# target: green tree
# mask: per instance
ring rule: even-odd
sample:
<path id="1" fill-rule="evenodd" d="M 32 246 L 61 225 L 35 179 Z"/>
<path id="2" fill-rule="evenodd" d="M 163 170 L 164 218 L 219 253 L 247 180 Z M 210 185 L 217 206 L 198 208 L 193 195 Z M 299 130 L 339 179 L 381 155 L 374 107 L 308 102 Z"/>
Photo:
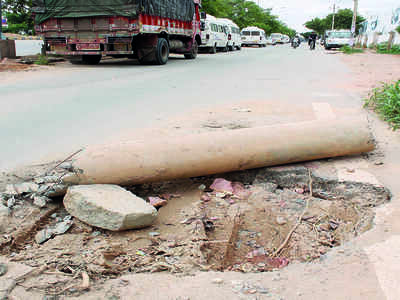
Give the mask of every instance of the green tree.
<path id="1" fill-rule="evenodd" d="M 3 8 L 6 16 L 8 20 L 9 27 L 4 30 L 6 32 L 18 33 L 19 31 L 23 31 L 28 32 L 29 30 L 33 30 L 34 26 L 32 16 L 31 17 L 32 0 L 2 0 L 3 4 Z"/>
<path id="2" fill-rule="evenodd" d="M 305 26 L 321 35 L 327 30 L 329 30 L 332 28 L 333 14 L 328 14 L 325 18 L 321 19 L 319 18 L 315 18 L 305 23 Z M 351 29 L 352 22 L 353 16 L 353 11 L 350 9 L 340 9 L 335 15 L 335 20 L 334 29 Z M 361 16 L 357 16 L 356 27 L 357 34 L 361 28 L 361 23 L 365 21 L 365 18 Z"/>

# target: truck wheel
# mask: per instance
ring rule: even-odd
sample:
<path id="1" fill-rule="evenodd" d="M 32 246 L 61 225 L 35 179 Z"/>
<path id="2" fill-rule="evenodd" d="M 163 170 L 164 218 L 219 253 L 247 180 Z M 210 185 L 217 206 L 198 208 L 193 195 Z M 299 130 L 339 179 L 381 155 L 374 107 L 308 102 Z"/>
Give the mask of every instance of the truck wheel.
<path id="1" fill-rule="evenodd" d="M 237 46 L 237 50 L 240 51 L 241 50 L 241 46 L 239 46 L 241 45 Z"/>
<path id="2" fill-rule="evenodd" d="M 212 54 L 216 54 L 217 53 L 217 49 L 216 44 L 210 49 L 210 53 Z"/>
<path id="3" fill-rule="evenodd" d="M 164 38 L 158 38 L 157 46 L 156 47 L 155 60 L 155 64 L 159 65 L 163 65 L 167 63 L 169 55 L 169 48 L 167 40 Z"/>
<path id="4" fill-rule="evenodd" d="M 197 41 L 193 41 L 195 42 L 193 43 L 192 48 L 190 53 L 184 54 L 184 57 L 187 59 L 195 59 L 197 57 L 198 51 L 198 46 Z"/>
<path id="5" fill-rule="evenodd" d="M 98 65 L 101 60 L 102 56 L 100 55 L 83 55 L 82 58 L 82 62 L 83 64 L 94 65 Z"/>

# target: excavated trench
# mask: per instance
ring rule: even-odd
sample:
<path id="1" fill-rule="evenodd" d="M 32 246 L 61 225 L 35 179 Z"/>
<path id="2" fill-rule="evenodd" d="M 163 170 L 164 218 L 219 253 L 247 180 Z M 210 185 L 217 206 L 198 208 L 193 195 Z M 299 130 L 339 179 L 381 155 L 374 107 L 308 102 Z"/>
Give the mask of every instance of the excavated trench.
<path id="1" fill-rule="evenodd" d="M 30 199 L 20 200 L 10 218 L 9 226 L 0 243 L 0 251 L 12 260 L 36 267 L 46 265 L 48 269 L 67 276 L 84 272 L 93 280 L 97 282 L 126 273 L 155 272 L 166 271 L 174 273 L 190 274 L 198 270 L 230 270 L 244 272 L 264 272 L 282 268 L 291 263 L 312 261 L 328 253 L 330 249 L 339 246 L 365 232 L 373 226 L 374 208 L 391 200 L 391 194 L 386 188 L 372 184 L 356 182 L 341 182 L 336 179 L 320 177 L 303 165 L 282 168 L 265 168 L 210 177 L 202 177 L 159 184 L 147 184 L 127 188 L 140 197 L 159 196 L 169 201 L 167 206 L 160 208 L 158 221 L 151 228 L 121 232 L 111 232 L 91 227 L 75 219 L 72 228 L 65 234 L 57 235 L 40 245 L 35 242 L 35 236 L 39 231 L 55 225 L 67 215 L 59 198 L 47 208 L 40 210 L 32 206 Z M 79 290 L 65 291 L 65 281 L 60 284 L 49 284 L 40 288 L 47 293 L 54 294 L 79 292 Z M 224 178 L 223 183 L 233 187 L 233 191 L 209 189 L 216 178 Z"/>

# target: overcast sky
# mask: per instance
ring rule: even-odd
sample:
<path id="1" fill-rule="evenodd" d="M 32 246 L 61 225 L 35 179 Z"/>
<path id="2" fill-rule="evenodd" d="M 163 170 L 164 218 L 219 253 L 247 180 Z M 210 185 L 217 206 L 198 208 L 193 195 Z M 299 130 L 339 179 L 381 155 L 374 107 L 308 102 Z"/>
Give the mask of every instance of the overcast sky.
<path id="1" fill-rule="evenodd" d="M 281 20 L 285 22 L 286 24 L 300 32 L 306 31 L 303 25 L 305 22 L 315 17 L 323 17 L 332 12 L 334 0 L 252 0 L 265 8 L 273 8 L 273 13 L 279 16 Z M 395 8 L 400 7 L 400 0 L 359 0 L 359 12 L 365 16 L 368 15 L 373 15 L 386 13 L 390 13 Z M 353 0 L 336 0 L 336 3 L 339 8 L 353 8 Z"/>

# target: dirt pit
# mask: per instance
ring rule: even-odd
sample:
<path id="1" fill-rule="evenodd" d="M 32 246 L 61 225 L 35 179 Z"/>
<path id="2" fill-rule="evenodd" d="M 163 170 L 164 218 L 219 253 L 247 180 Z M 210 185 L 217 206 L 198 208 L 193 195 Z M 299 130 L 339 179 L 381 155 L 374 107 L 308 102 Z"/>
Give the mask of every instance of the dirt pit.
<path id="1" fill-rule="evenodd" d="M 36 277 L 24 281 L 24 287 L 52 295 L 81 293 L 84 288 L 73 284 L 81 274 L 88 274 L 93 286 L 109 278 L 114 278 L 126 273 L 157 272 L 165 271 L 185 275 L 199 271 L 216 270 L 220 271 L 261 272 L 282 268 L 291 263 L 312 261 L 319 258 L 332 249 L 370 229 L 373 225 L 374 208 L 390 200 L 390 192 L 383 187 L 370 184 L 351 182 L 340 182 L 331 178 L 323 178 L 302 165 L 289 167 L 269 168 L 226 174 L 216 177 L 203 177 L 165 183 L 135 186 L 127 189 L 146 199 L 150 196 L 158 196 L 169 201 L 167 205 L 159 209 L 159 218 L 151 228 L 121 232 L 111 232 L 91 227 L 75 219 L 72 227 L 66 234 L 58 235 L 39 245 L 35 241 L 35 236 L 40 230 L 51 227 L 63 220 L 67 214 L 62 205 L 62 199 L 56 199 L 46 208 L 35 208 L 29 199 L 18 200 L 0 239 L 0 252 L 13 260 L 41 270 Z"/>

